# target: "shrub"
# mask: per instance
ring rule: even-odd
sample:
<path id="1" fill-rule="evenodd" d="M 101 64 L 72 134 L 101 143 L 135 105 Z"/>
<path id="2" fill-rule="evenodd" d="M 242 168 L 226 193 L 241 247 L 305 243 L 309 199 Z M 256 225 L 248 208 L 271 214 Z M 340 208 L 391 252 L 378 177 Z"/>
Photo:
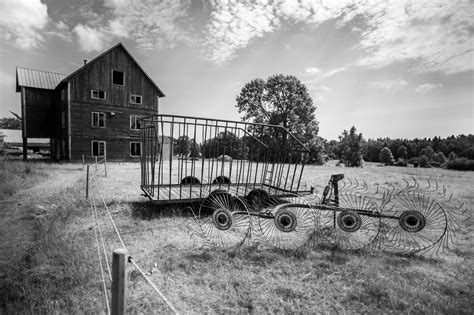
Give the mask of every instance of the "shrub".
<path id="1" fill-rule="evenodd" d="M 384 147 L 380 152 L 379 157 L 380 161 L 386 165 L 393 165 L 395 161 L 391 151 L 388 147 Z"/>
<path id="2" fill-rule="evenodd" d="M 430 161 L 428 157 L 425 155 L 421 155 L 419 158 L 419 166 L 422 167 L 428 168 L 431 167 Z"/>
<path id="3" fill-rule="evenodd" d="M 445 163 L 446 162 L 446 158 L 443 152 L 440 152 L 436 153 L 434 157 L 434 161 L 439 165 L 441 165 Z"/>
<path id="4" fill-rule="evenodd" d="M 403 167 L 407 167 L 408 164 L 406 160 L 400 158 L 395 164 L 395 166 Z"/>
<path id="5" fill-rule="evenodd" d="M 409 159 L 408 162 L 408 163 L 413 164 L 414 167 L 419 167 L 420 161 L 419 163 L 419 158 L 417 157 L 413 157 Z"/>
<path id="6" fill-rule="evenodd" d="M 474 171 L 474 160 L 472 160 L 465 158 L 455 158 L 452 160 L 448 160 L 443 166 L 448 169 Z"/>

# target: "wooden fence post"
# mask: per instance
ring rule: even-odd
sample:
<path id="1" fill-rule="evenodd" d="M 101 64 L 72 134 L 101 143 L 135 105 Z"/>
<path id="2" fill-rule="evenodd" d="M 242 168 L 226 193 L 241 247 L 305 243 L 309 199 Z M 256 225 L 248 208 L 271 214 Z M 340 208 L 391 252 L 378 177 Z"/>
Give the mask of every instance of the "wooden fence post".
<path id="1" fill-rule="evenodd" d="M 127 269 L 128 255 L 126 249 L 117 249 L 113 251 L 112 272 L 112 296 L 111 315 L 121 314 L 119 315 L 125 314 L 126 310 L 128 291 L 128 278 Z"/>
<path id="2" fill-rule="evenodd" d="M 83 153 L 82 158 L 82 169 L 84 169 L 85 162 L 84 155 Z"/>
<path id="3" fill-rule="evenodd" d="M 87 165 L 86 183 L 86 199 L 88 199 L 89 195 L 89 165 Z"/>
<path id="4" fill-rule="evenodd" d="M 105 173 L 105 177 L 107 177 L 107 162 L 106 157 L 104 157 L 104 161 Z"/>

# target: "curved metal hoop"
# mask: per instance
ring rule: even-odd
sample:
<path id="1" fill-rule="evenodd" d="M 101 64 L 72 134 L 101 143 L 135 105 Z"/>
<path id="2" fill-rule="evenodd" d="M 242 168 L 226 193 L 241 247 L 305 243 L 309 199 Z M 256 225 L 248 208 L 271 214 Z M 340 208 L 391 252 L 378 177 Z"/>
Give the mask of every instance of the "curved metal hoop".
<path id="1" fill-rule="evenodd" d="M 339 194 L 339 206 L 334 210 L 324 210 L 321 214 L 321 223 L 323 234 L 327 242 L 334 246 L 343 249 L 362 249 L 373 245 L 376 241 L 380 231 L 381 221 L 379 213 L 375 203 L 370 196 L 365 195 L 358 192 L 353 192 L 345 191 Z"/>
<path id="2" fill-rule="evenodd" d="M 442 240 L 446 237 L 448 226 L 448 219 L 444 210 L 438 202 L 422 194 L 414 192 L 402 192 L 395 195 L 386 205 L 383 210 L 383 214 L 388 214 L 396 218 L 384 218 L 382 223 L 381 244 L 383 250 L 400 253 L 413 253 L 430 250 L 432 248 L 442 244 Z"/>
<path id="3" fill-rule="evenodd" d="M 239 246 L 243 244 L 248 236 L 250 236 L 251 222 L 247 207 L 244 201 L 238 197 L 222 191 L 218 191 L 209 195 L 201 204 L 198 215 L 195 220 L 198 226 L 198 230 L 194 232 L 209 245 L 227 248 L 231 248 Z"/>
<path id="4" fill-rule="evenodd" d="M 262 242 L 271 246 L 287 250 L 300 250 L 304 249 L 310 240 L 312 233 L 314 233 L 316 225 L 316 219 L 315 214 L 310 205 L 306 203 L 304 199 L 296 195 L 295 197 L 283 198 L 279 200 L 280 204 L 272 206 L 266 209 L 266 215 L 258 216 L 258 234 Z"/>

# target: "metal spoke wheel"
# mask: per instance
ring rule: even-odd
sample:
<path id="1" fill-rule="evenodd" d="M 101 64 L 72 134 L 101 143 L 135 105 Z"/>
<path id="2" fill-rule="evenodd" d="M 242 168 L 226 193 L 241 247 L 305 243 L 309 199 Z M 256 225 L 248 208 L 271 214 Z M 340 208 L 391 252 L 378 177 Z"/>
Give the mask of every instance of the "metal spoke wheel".
<path id="1" fill-rule="evenodd" d="M 202 203 L 200 207 L 198 217 L 196 218 L 201 236 L 208 244 L 215 246 L 226 248 L 232 248 L 242 245 L 250 234 L 251 223 L 246 204 L 238 196 L 233 196 L 227 192 L 218 190 L 211 193 Z"/>
<path id="2" fill-rule="evenodd" d="M 351 249 L 353 250 L 366 248 L 372 246 L 376 241 L 380 231 L 381 221 L 376 205 L 370 197 L 357 193 L 343 192 L 339 194 L 339 206 L 342 211 L 321 211 L 321 227 L 326 240 L 332 245 L 342 249 Z"/>
<path id="3" fill-rule="evenodd" d="M 414 192 L 398 193 L 383 209 L 383 214 L 387 214 L 394 217 L 393 219 L 387 218 L 382 220 L 382 233 L 381 244 L 383 249 L 387 251 L 401 253 L 414 253 L 442 247 L 448 228 L 448 220 L 445 212 L 438 202 L 422 194 Z"/>
<path id="4" fill-rule="evenodd" d="M 266 213 L 258 216 L 258 233 L 261 237 L 262 242 L 272 246 L 287 250 L 301 250 L 307 245 L 316 226 L 316 220 L 315 213 L 311 207 L 303 198 L 295 196 L 296 197 L 279 198 L 275 204 L 266 209 Z"/>

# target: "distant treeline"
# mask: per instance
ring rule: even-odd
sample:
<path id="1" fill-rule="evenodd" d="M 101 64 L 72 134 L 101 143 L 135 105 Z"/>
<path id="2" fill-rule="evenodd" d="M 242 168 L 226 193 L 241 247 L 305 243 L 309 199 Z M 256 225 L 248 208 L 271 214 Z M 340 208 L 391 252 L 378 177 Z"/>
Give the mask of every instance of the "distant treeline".
<path id="1" fill-rule="evenodd" d="M 474 134 L 466 135 L 452 136 L 445 138 L 436 137 L 432 138 L 416 139 L 397 139 L 383 138 L 363 140 L 362 149 L 361 153 L 364 161 L 373 162 L 380 162 L 389 165 L 393 165 L 404 166 L 408 163 L 423 167 L 443 167 L 455 169 L 474 170 Z M 331 140 L 324 145 L 326 155 L 332 159 L 340 159 L 342 155 L 340 141 Z"/>

